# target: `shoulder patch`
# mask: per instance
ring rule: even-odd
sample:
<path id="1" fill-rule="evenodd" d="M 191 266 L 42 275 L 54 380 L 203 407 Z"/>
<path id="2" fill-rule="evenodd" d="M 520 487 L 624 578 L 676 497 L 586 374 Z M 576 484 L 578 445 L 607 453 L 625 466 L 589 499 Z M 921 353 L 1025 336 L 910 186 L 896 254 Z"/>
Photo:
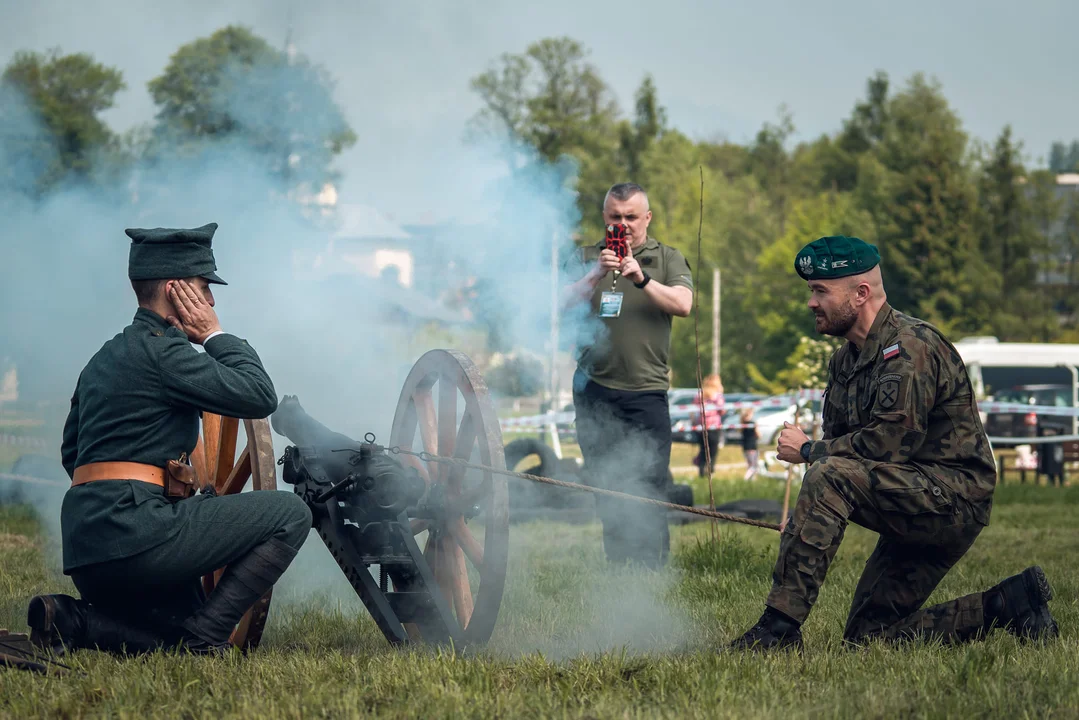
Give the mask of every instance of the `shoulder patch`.
<path id="1" fill-rule="evenodd" d="M 882 358 L 886 360 L 899 355 L 900 351 L 900 345 L 897 341 L 897 343 L 883 349 L 882 352 Z"/>
<path id="2" fill-rule="evenodd" d="M 895 406 L 899 394 L 900 376 L 896 375 L 889 375 L 882 378 L 879 387 L 877 399 L 879 406 L 884 409 L 889 409 Z"/>
<path id="3" fill-rule="evenodd" d="M 898 382 L 902 380 L 902 376 L 898 374 L 887 374 L 880 376 L 879 381 L 881 383 L 889 381 L 893 381 Z"/>

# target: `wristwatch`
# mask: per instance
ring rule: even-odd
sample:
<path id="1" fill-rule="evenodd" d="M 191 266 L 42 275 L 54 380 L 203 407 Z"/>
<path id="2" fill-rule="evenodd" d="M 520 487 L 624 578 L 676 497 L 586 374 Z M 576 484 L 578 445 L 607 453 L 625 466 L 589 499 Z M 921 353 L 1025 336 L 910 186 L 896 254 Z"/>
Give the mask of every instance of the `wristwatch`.
<path id="1" fill-rule="evenodd" d="M 808 463 L 810 460 L 810 453 L 812 445 L 812 441 L 807 441 L 801 446 L 800 451 L 801 457 Z"/>
<path id="2" fill-rule="evenodd" d="M 650 275 L 646 272 L 642 271 L 643 277 L 642 282 L 638 283 L 633 283 L 635 287 L 641 289 L 645 287 L 649 283 L 651 279 Z"/>

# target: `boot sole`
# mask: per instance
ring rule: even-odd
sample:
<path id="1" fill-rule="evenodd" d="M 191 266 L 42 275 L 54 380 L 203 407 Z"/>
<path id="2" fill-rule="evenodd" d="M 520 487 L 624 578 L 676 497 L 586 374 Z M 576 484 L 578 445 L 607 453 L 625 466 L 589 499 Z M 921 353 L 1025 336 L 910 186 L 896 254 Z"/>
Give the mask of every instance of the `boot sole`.
<path id="1" fill-rule="evenodd" d="M 1059 633 L 1058 626 L 1048 607 L 1048 603 L 1053 597 L 1052 589 L 1044 572 L 1040 566 L 1035 566 L 1023 572 L 1023 580 L 1025 588 L 1035 610 L 1035 616 L 1041 621 L 1035 628 L 1025 627 L 1021 628 L 1019 634 L 1030 639 L 1038 638 L 1045 639 L 1057 637 Z"/>
<path id="2" fill-rule="evenodd" d="M 52 649 L 58 644 L 59 639 L 54 629 L 55 613 L 55 608 L 52 603 L 41 597 L 33 597 L 29 604 L 27 614 L 27 624 L 31 631 L 29 641 L 39 648 Z"/>
<path id="3" fill-rule="evenodd" d="M 1024 580 L 1028 594 L 1042 605 L 1047 605 L 1049 601 L 1053 599 L 1053 593 L 1048 580 L 1044 572 L 1040 566 L 1035 566 L 1024 572 Z"/>

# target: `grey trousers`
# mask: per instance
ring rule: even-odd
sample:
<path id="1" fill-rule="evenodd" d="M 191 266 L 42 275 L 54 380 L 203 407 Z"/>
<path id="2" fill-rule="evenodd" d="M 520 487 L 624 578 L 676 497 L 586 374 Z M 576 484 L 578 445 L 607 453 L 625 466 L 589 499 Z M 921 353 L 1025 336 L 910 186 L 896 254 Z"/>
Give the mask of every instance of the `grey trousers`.
<path id="1" fill-rule="evenodd" d="M 190 512 L 185 514 L 182 529 L 166 542 L 133 556 L 77 568 L 71 571 L 71 577 L 82 598 L 105 613 L 151 630 L 167 633 L 197 611 L 206 599 L 201 583 L 201 577 L 241 559 L 257 546 L 271 539 L 276 539 L 296 549 L 300 548 L 308 536 L 312 523 L 310 510 L 297 495 L 282 491 L 259 491 L 227 496 L 199 498 Z"/>

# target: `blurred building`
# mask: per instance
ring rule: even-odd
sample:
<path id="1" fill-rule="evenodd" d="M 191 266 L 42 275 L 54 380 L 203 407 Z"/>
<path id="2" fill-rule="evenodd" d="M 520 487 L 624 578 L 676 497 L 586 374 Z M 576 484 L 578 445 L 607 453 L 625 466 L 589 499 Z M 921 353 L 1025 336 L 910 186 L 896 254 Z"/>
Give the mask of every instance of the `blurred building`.
<path id="1" fill-rule="evenodd" d="M 376 307 L 383 318 L 410 325 L 432 322 L 443 325 L 470 324 L 470 317 L 459 308 L 446 303 L 440 290 L 453 270 L 452 264 L 447 266 L 438 250 L 439 239 L 419 226 L 414 227 L 421 232 L 411 232 L 377 209 L 368 205 L 341 202 L 335 187 L 328 183 L 317 193 L 299 198 L 306 217 L 325 232 L 326 242 L 321 248 L 305 252 L 296 258 L 299 272 L 333 291 L 344 302 Z"/>

